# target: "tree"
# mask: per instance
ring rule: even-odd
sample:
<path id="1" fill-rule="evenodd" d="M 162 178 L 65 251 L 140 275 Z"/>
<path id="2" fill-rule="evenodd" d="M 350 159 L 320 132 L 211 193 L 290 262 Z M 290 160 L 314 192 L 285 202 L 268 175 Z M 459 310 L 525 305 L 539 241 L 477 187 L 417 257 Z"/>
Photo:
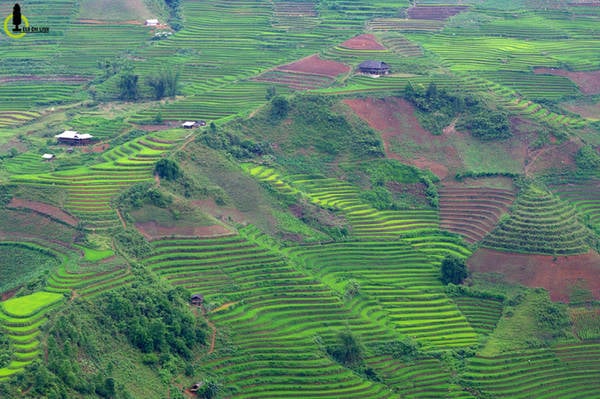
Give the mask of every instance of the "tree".
<path id="1" fill-rule="evenodd" d="M 340 363 L 348 367 L 360 365 L 362 363 L 363 353 L 362 347 L 356 337 L 348 330 L 339 332 L 337 339 L 337 343 L 327 349 L 327 352 L 336 360 Z"/>
<path id="2" fill-rule="evenodd" d="M 147 77 L 146 82 L 153 90 L 156 99 L 158 100 L 166 96 L 173 97 L 178 93 L 179 80 L 180 76 L 180 72 L 169 68 L 162 68 L 159 72 Z"/>
<path id="3" fill-rule="evenodd" d="M 457 257 L 453 255 L 449 255 L 444 258 L 441 265 L 441 281 L 446 285 L 450 283 L 457 284 L 461 284 L 468 275 L 466 265 L 464 259 Z"/>
<path id="4" fill-rule="evenodd" d="M 591 169 L 600 168 L 600 154 L 590 145 L 585 145 L 578 151 L 575 158 L 577 166 L 582 169 L 586 169 L 591 170 Z"/>
<path id="5" fill-rule="evenodd" d="M 131 101 L 135 101 L 139 97 L 138 84 L 138 76 L 131 71 L 125 71 L 121 76 L 118 85 L 120 91 L 119 98 L 123 100 Z"/>
<path id="6" fill-rule="evenodd" d="M 284 97 L 280 96 L 277 96 L 272 99 L 271 104 L 270 114 L 271 120 L 276 121 L 280 120 L 286 117 L 288 113 L 289 109 L 289 104 L 288 100 Z"/>
<path id="7" fill-rule="evenodd" d="M 179 165 L 175 161 L 165 158 L 160 160 L 155 164 L 154 173 L 157 174 L 160 178 L 164 178 L 168 180 L 175 180 L 181 176 L 181 171 Z"/>
<path id="8" fill-rule="evenodd" d="M 348 298 L 352 298 L 360 294 L 360 284 L 354 279 L 350 279 L 346 285 L 345 290 L 345 296 Z"/>
<path id="9" fill-rule="evenodd" d="M 266 91 L 266 95 L 265 97 L 267 101 L 271 100 L 272 98 L 276 96 L 276 90 L 275 86 L 271 85 L 272 86 L 267 87 Z"/>

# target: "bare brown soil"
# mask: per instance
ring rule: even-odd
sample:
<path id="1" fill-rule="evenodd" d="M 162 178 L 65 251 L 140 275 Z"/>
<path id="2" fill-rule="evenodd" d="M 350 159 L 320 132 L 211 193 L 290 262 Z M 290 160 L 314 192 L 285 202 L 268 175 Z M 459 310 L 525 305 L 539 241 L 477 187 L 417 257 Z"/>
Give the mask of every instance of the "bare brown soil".
<path id="1" fill-rule="evenodd" d="M 340 46 L 345 48 L 359 50 L 384 50 L 387 48 L 378 42 L 374 35 L 370 34 L 362 34 L 352 38 L 343 42 Z"/>
<path id="2" fill-rule="evenodd" d="M 585 104 L 581 103 L 577 104 L 567 103 L 561 104 L 562 107 L 581 116 L 581 117 L 591 119 L 600 119 L 600 102 L 593 104 Z"/>
<path id="3" fill-rule="evenodd" d="M 449 176 L 449 169 L 455 169 L 463 165 L 455 148 L 447 142 L 447 134 L 462 135 L 453 129 L 445 134 L 440 136 L 433 135 L 421 127 L 415 115 L 414 107 L 405 100 L 400 98 L 391 97 L 383 99 L 366 98 L 362 99 L 348 99 L 344 101 L 357 115 L 363 119 L 373 128 L 381 132 L 386 156 L 415 166 L 419 168 L 429 169 L 442 180 Z M 392 141 L 398 141 L 401 146 L 404 142 L 421 147 L 419 156 L 409 159 L 392 151 Z"/>
<path id="4" fill-rule="evenodd" d="M 73 227 L 77 226 L 78 222 L 76 218 L 57 207 L 45 203 L 16 198 L 13 198 L 7 207 L 14 208 L 20 208 L 29 209 L 34 211 L 45 216 L 49 216 L 54 219 L 61 221 Z"/>
<path id="5" fill-rule="evenodd" d="M 468 262 L 469 270 L 473 272 L 486 273 L 502 273 L 507 281 L 524 285 L 530 287 L 541 287 L 548 290 L 553 301 L 568 302 L 570 291 L 575 287 L 584 286 L 589 289 L 596 300 L 600 299 L 600 255 L 592 250 L 587 254 L 557 257 L 555 262 L 553 256 L 506 253 L 485 248 L 481 248 L 475 252 Z"/>
<path id="6" fill-rule="evenodd" d="M 575 83 L 583 94 L 589 95 L 600 94 L 600 70 L 583 72 L 575 72 L 552 68 L 535 68 L 533 73 L 540 74 L 547 74 L 567 77 Z"/>
<path id="7" fill-rule="evenodd" d="M 152 240 L 167 236 L 184 236 L 209 237 L 227 235 L 233 233 L 221 225 L 201 226 L 163 226 L 153 221 L 141 222 L 135 223 L 135 226 L 141 234 L 145 236 L 147 239 Z"/>
<path id="8" fill-rule="evenodd" d="M 80 19 L 76 22 L 83 24 L 102 25 L 143 25 L 144 23 L 143 21 L 137 20 L 133 20 L 113 21 L 107 20 L 85 19 Z"/>
<path id="9" fill-rule="evenodd" d="M 109 149 L 110 145 L 107 143 L 101 143 L 88 147 L 84 147 L 82 148 L 82 152 L 87 153 L 101 153 Z"/>
<path id="10" fill-rule="evenodd" d="M 408 18 L 413 19 L 436 20 L 445 20 L 466 10 L 470 7 L 466 6 L 415 6 L 407 9 L 407 14 Z"/>
<path id="11" fill-rule="evenodd" d="M 350 67 L 344 64 L 334 61 L 321 59 L 317 54 L 315 54 L 289 64 L 283 65 L 276 68 L 278 70 L 321 75 L 331 77 L 335 77 L 339 75 L 350 71 Z"/>
<path id="12" fill-rule="evenodd" d="M 54 81 L 68 83 L 83 83 L 87 82 L 92 79 L 89 77 L 78 75 L 46 75 L 42 76 L 32 75 L 20 75 L 18 76 L 9 76 L 0 78 L 0 84 L 5 83 L 19 82 L 42 81 Z"/>
<path id="13" fill-rule="evenodd" d="M 576 169 L 575 160 L 575 155 L 581 146 L 573 141 L 571 140 L 561 144 L 546 146 L 529 154 L 528 162 L 525 168 L 525 174 L 530 175 L 552 168 L 572 170 Z"/>
<path id="14" fill-rule="evenodd" d="M 16 294 L 19 289 L 20 288 L 16 288 L 9 291 L 7 291 L 1 294 L 1 301 L 5 301 L 11 298 Z"/>
<path id="15" fill-rule="evenodd" d="M 242 224 L 247 223 L 247 219 L 245 215 L 241 212 L 235 208 L 223 207 L 216 204 L 213 199 L 207 199 L 205 200 L 198 200 L 192 201 L 192 205 L 196 206 L 203 211 L 211 215 L 220 220 L 225 221 L 229 221 Z"/>

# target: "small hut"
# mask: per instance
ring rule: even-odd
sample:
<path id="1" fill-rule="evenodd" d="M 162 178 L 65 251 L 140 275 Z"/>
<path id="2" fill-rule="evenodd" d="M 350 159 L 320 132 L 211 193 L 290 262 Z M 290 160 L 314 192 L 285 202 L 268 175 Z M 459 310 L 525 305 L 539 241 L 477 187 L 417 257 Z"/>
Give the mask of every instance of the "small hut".
<path id="1" fill-rule="evenodd" d="M 187 121 L 181 124 L 184 129 L 190 129 L 198 127 L 198 122 L 194 121 Z"/>
<path id="2" fill-rule="evenodd" d="M 201 387 L 202 387 L 204 383 L 202 382 L 196 382 L 198 383 L 194 383 L 189 389 L 190 392 L 194 393 L 198 392 Z"/>
<path id="3" fill-rule="evenodd" d="M 390 73 L 390 68 L 388 64 L 382 61 L 367 60 L 359 64 L 359 68 L 360 72 L 373 75 L 384 75 Z"/>
<path id="4" fill-rule="evenodd" d="M 86 145 L 90 143 L 93 138 L 92 134 L 80 134 L 76 131 L 71 131 L 67 130 L 62 133 L 55 136 L 60 144 L 77 145 Z"/>
<path id="5" fill-rule="evenodd" d="M 49 161 L 55 158 L 54 154 L 53 154 L 46 153 L 42 155 L 42 159 L 46 161 Z"/>
<path id="6" fill-rule="evenodd" d="M 145 25 L 148 26 L 157 26 L 159 23 L 158 19 L 148 19 L 145 21 Z"/>
<path id="7" fill-rule="evenodd" d="M 203 304 L 204 300 L 204 298 L 202 294 L 192 294 L 190 298 L 190 302 L 191 304 L 196 306 L 200 306 Z"/>

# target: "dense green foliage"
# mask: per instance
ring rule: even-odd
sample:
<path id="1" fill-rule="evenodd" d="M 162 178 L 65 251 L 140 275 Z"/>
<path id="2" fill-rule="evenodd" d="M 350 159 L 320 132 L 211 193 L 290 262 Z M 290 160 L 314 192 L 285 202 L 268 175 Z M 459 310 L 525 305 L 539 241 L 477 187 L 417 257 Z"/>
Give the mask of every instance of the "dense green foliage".
<path id="1" fill-rule="evenodd" d="M 505 113 L 495 112 L 491 112 L 488 110 L 484 110 L 468 116 L 464 119 L 458 127 L 466 129 L 475 137 L 483 141 L 499 140 L 508 138 L 512 136 L 510 125 L 507 115 Z"/>
<path id="2" fill-rule="evenodd" d="M 127 101 L 134 101 L 138 99 L 139 95 L 139 90 L 138 83 L 139 75 L 134 74 L 132 70 L 121 73 L 118 84 L 119 90 L 119 99 Z"/>
<path id="3" fill-rule="evenodd" d="M 579 149 L 576 155 L 576 162 L 578 167 L 585 170 L 592 170 L 600 168 L 600 154 L 590 145 L 586 145 Z"/>
<path id="4" fill-rule="evenodd" d="M 0 392 L 4 392 L 6 398 L 14 397 L 16 389 L 27 388 L 36 398 L 61 398 L 82 395 L 105 398 L 134 398 L 135 388 L 123 373 L 126 358 L 136 357 L 142 359 L 151 373 L 155 373 L 168 383 L 171 376 L 181 373 L 193 352 L 199 350 L 205 343 L 206 325 L 193 314 L 186 305 L 189 295 L 186 291 L 166 287 L 159 283 L 141 280 L 135 286 L 99 296 L 94 301 L 76 300 L 70 303 L 65 310 L 52 318 L 47 329 L 47 344 L 48 362 L 36 362 L 14 381 L 0 386 Z"/>
<path id="5" fill-rule="evenodd" d="M 125 211 L 141 208 L 146 202 L 162 208 L 166 207 L 172 202 L 172 198 L 159 189 L 154 183 L 148 182 L 146 183 L 139 183 L 131 186 L 117 197 L 114 202 L 121 209 Z M 176 175 L 179 171 L 167 161 L 167 166 L 158 166 L 154 169 L 158 172 L 158 169 L 169 176 Z"/>
<path id="6" fill-rule="evenodd" d="M 32 279 L 40 276 L 58 266 L 60 261 L 56 256 L 49 251 L 36 245 L 31 244 L 11 243 L 4 242 L 0 244 L 0 274 L 2 277 L 0 280 L 0 293 L 25 284 Z"/>
<path id="7" fill-rule="evenodd" d="M 338 333 L 336 337 L 336 342 L 327 348 L 327 353 L 335 359 L 335 360 L 348 367 L 355 367 L 361 365 L 363 361 L 363 355 L 364 349 L 352 332 L 346 330 Z"/>
<path id="8" fill-rule="evenodd" d="M 169 180 L 175 180 L 182 176 L 182 172 L 177 162 L 167 158 L 163 158 L 156 163 L 154 169 L 154 173 L 160 177 Z"/>
<path id="9" fill-rule="evenodd" d="M 143 235 L 142 235 L 135 229 L 129 228 L 127 229 L 120 229 L 120 231 L 114 235 L 114 237 L 121 250 L 129 255 L 137 258 L 141 258 L 148 255 L 152 250 L 148 242 Z"/>
<path id="10" fill-rule="evenodd" d="M 442 260 L 440 269 L 441 275 L 441 280 L 443 284 L 447 285 L 451 283 L 456 285 L 461 284 L 468 275 L 466 264 L 464 259 L 451 255 L 449 255 Z"/>
<path id="11" fill-rule="evenodd" d="M 179 82 L 181 74 L 180 72 L 169 68 L 162 68 L 157 73 L 150 75 L 146 79 L 147 83 L 152 89 L 155 99 L 159 100 L 166 96 L 173 97 L 178 94 L 179 88 Z"/>

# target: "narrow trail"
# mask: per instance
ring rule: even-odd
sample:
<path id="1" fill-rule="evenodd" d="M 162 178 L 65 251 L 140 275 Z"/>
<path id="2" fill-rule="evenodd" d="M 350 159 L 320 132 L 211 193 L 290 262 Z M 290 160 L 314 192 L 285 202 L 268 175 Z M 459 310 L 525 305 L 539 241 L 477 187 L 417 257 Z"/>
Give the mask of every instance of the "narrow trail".
<path id="1" fill-rule="evenodd" d="M 207 323 L 207 325 L 211 328 L 212 332 L 211 341 L 209 349 L 207 354 L 209 355 L 213 353 L 214 351 L 215 344 L 216 340 L 216 336 L 217 330 L 215 325 L 208 319 L 206 310 L 202 304 L 202 315 Z M 193 310 L 195 315 L 198 316 L 198 307 L 194 306 L 193 305 Z"/>
<path id="2" fill-rule="evenodd" d="M 124 219 L 121 214 L 119 209 L 116 209 L 116 210 L 118 217 L 120 220 L 124 229 L 125 228 L 127 227 Z"/>

